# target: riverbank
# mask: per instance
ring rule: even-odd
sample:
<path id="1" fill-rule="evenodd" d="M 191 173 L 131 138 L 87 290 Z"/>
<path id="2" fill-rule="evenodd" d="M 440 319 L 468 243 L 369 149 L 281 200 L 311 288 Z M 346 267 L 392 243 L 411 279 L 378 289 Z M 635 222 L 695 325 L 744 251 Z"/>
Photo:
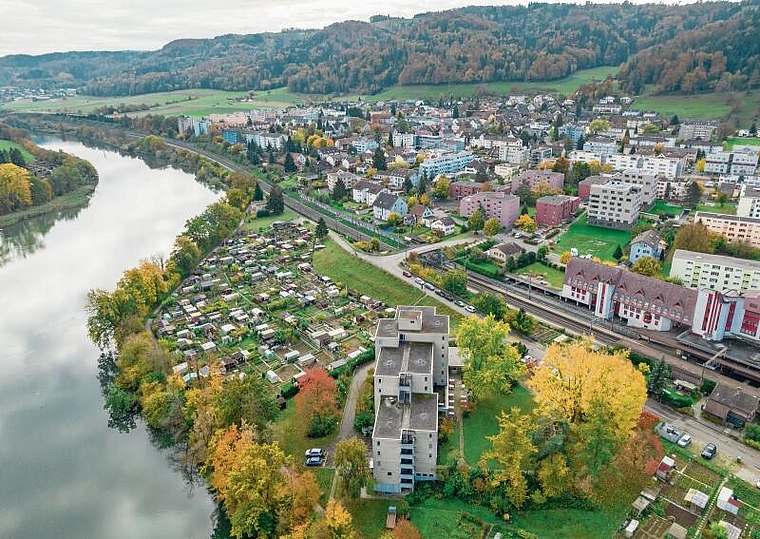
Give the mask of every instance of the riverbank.
<path id="1" fill-rule="evenodd" d="M 0 216 L 0 228 L 16 224 L 22 221 L 48 214 L 71 209 L 77 209 L 85 207 L 89 204 L 89 201 L 97 186 L 88 184 L 80 187 L 39 206 L 31 207 L 27 209 L 9 214 Z"/>

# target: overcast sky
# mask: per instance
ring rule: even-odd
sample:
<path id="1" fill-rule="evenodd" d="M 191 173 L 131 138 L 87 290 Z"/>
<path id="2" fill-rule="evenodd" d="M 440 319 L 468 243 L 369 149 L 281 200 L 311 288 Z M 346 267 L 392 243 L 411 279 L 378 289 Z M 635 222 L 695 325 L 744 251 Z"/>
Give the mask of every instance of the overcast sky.
<path id="1" fill-rule="evenodd" d="M 320 28 L 332 23 L 350 19 L 366 20 L 372 15 L 380 13 L 407 17 L 420 12 L 446 9 L 468 5 L 517 4 L 519 0 L 336 0 L 318 2 L 301 0 L 0 0 L 0 21 L 4 21 L 0 39 L 0 56 L 19 53 L 34 54 L 59 51 L 86 50 L 157 49 L 173 39 L 211 37 L 228 33 L 253 33 L 278 30 L 289 27 Z"/>

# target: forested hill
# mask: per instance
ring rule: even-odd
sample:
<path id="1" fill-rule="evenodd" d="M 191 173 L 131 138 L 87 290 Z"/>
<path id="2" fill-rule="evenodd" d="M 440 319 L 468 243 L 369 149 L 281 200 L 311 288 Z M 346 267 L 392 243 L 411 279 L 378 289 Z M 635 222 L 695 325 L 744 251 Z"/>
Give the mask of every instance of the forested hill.
<path id="1" fill-rule="evenodd" d="M 627 86 L 638 88 L 662 75 L 652 65 L 659 54 L 676 64 L 682 80 L 699 59 L 683 64 L 675 55 L 679 46 L 688 54 L 698 49 L 712 55 L 723 47 L 740 43 L 722 69 L 739 76 L 735 84 L 750 84 L 758 41 L 730 34 L 738 27 L 747 32 L 757 28 L 757 1 L 737 2 L 710 2 L 681 5 L 644 4 L 581 5 L 569 4 L 530 4 L 526 6 L 470 7 L 436 13 L 420 14 L 411 19 L 374 17 L 371 22 L 347 21 L 316 30 L 221 36 L 211 39 L 177 40 L 156 51 L 60 53 L 37 56 L 18 55 L 0 58 L 0 85 L 59 87 L 77 87 L 92 95 L 124 95 L 192 88 L 207 88 L 232 90 L 265 89 L 286 86 L 292 91 L 314 93 L 373 93 L 391 85 L 532 80 L 539 81 L 562 78 L 580 69 L 631 62 L 623 71 Z M 678 82 L 667 87 L 685 90 L 691 85 Z M 720 61 L 711 60 L 708 70 L 718 70 Z M 720 80 L 722 73 L 713 73 L 707 79 Z"/>

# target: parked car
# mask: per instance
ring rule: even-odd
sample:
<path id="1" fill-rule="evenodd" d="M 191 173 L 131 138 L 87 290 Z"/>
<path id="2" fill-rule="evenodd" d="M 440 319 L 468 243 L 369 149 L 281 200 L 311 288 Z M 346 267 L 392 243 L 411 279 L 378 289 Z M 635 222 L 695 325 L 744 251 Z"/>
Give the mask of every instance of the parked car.
<path id="1" fill-rule="evenodd" d="M 444 299 L 451 301 L 453 300 L 453 296 L 450 293 L 443 291 L 442 294 L 441 294 Z"/>
<path id="2" fill-rule="evenodd" d="M 430 283 L 427 282 L 423 285 L 429 290 L 434 290 L 436 289 L 434 285 Z"/>
<path id="3" fill-rule="evenodd" d="M 443 296 L 443 292 L 439 289 L 435 289 L 435 294 L 441 296 Z"/>
<path id="4" fill-rule="evenodd" d="M 306 458 L 318 456 L 319 457 L 323 457 L 324 453 L 323 449 L 319 448 L 313 448 L 306 450 L 305 455 Z"/>
<path id="5" fill-rule="evenodd" d="M 314 456 L 306 458 L 305 462 L 305 466 L 310 467 L 317 467 L 322 465 L 323 460 L 321 456 Z"/>
<path id="6" fill-rule="evenodd" d="M 409 277 L 413 276 L 412 275 L 409 271 L 405 270 L 403 272 L 403 276 L 408 278 Z"/>
<path id="7" fill-rule="evenodd" d="M 702 457 L 709 460 L 713 458 L 716 455 L 717 449 L 714 443 L 709 443 L 704 449 L 701 454 Z"/>
<path id="8" fill-rule="evenodd" d="M 425 283 L 425 282 L 422 278 L 418 277 L 416 278 L 415 278 L 414 282 L 419 285 L 424 285 Z"/>
<path id="9" fill-rule="evenodd" d="M 476 312 L 476 308 L 470 305 L 467 305 L 465 308 L 466 311 L 471 313 L 475 313 Z"/>
<path id="10" fill-rule="evenodd" d="M 459 300 L 457 300 L 456 303 L 457 306 L 461 307 L 465 307 L 465 303 L 463 301 Z"/>
<path id="11" fill-rule="evenodd" d="M 692 438 L 689 434 L 685 434 L 678 440 L 677 445 L 681 447 L 686 447 L 692 442 Z"/>

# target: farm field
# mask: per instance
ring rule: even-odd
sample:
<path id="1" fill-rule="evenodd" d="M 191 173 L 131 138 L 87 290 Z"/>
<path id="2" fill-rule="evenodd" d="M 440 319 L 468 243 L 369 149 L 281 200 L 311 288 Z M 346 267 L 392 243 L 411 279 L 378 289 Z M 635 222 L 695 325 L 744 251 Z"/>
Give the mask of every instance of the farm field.
<path id="1" fill-rule="evenodd" d="M 710 94 L 686 95 L 653 95 L 638 97 L 633 104 L 633 108 L 641 110 L 653 110 L 668 118 L 677 115 L 682 120 L 686 118 L 711 119 L 717 119 L 725 117 L 731 112 L 732 108 L 727 102 L 723 94 L 708 93 Z"/>
<path id="2" fill-rule="evenodd" d="M 623 248 L 631 242 L 631 232 L 590 226 L 587 221 L 587 213 L 580 218 L 570 225 L 568 230 L 557 239 L 553 250 L 558 253 L 569 251 L 573 247 L 577 248 L 580 255 L 590 254 L 604 261 L 612 261 L 615 250 L 618 244 Z"/>
<path id="3" fill-rule="evenodd" d="M 31 154 L 23 147 L 15 143 L 8 140 L 0 140 L 0 150 L 8 150 L 14 148 L 19 149 L 27 162 L 35 162 L 35 157 Z"/>
<path id="4" fill-rule="evenodd" d="M 536 262 L 516 271 L 517 275 L 531 275 L 535 276 L 539 275 L 546 279 L 553 288 L 561 289 L 564 281 L 564 272 L 550 267 L 538 262 Z"/>
<path id="5" fill-rule="evenodd" d="M 464 446 L 465 458 L 470 465 L 476 466 L 483 452 L 490 448 L 490 443 L 487 437 L 498 433 L 498 423 L 497 416 L 503 411 L 508 411 L 515 406 L 525 411 L 533 407 L 532 399 L 528 390 L 521 385 L 516 385 L 509 395 L 494 395 L 479 401 L 469 416 L 464 418 Z"/>

